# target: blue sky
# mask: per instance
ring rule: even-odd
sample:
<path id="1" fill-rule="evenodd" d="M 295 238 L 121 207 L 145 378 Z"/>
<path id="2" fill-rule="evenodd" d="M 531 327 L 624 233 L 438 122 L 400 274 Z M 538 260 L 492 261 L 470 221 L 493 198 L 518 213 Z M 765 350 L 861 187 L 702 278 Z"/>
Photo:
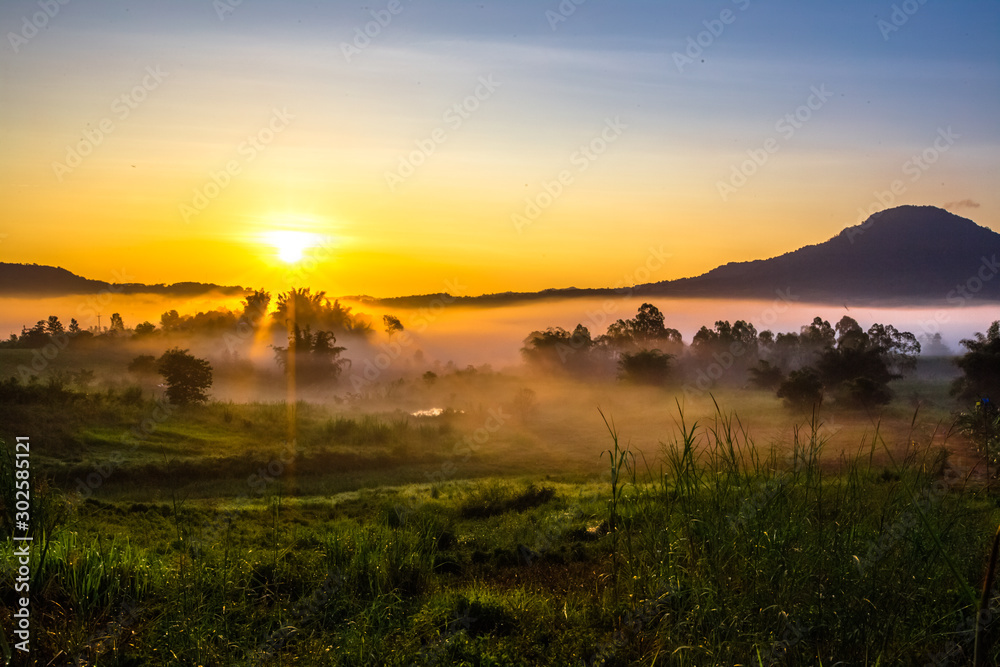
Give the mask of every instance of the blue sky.
<path id="1" fill-rule="evenodd" d="M 130 247 L 148 255 L 142 280 L 194 279 L 232 282 L 234 272 L 266 272 L 264 257 L 246 270 L 230 259 L 211 266 L 173 250 L 193 241 L 222 253 L 226 243 L 245 259 L 252 228 L 287 225 L 338 238 L 339 261 L 322 272 L 346 292 L 396 293 L 435 290 L 448 275 L 466 275 L 475 292 L 609 284 L 640 261 L 649 246 L 668 241 L 674 261 L 657 280 L 698 274 L 722 263 L 769 256 L 826 239 L 857 219 L 896 180 L 907 179 L 897 203 L 939 204 L 1000 230 L 1000 197 L 995 186 L 1000 160 L 1000 3 L 992 2 L 617 2 L 442 2 L 401 0 L 387 24 L 372 30 L 373 13 L 388 17 L 389 0 L 359 3 L 187 0 L 179 2 L 6 2 L 0 6 L 0 136 L 7 146 L 0 160 L 0 191 L 14 220 L 32 220 L 32 229 L 4 228 L 3 260 L 60 264 L 89 275 Z M 192 221 L 177 212 L 268 118 L 274 108 L 286 108 L 296 119 L 253 164 L 242 164 L 240 178 Z M 109 102 L 136 85 L 151 65 L 170 73 L 77 169 L 61 180 L 53 178 L 54 164 L 109 112 Z M 399 189 L 387 188 L 387 175 L 439 126 L 445 111 L 474 92 L 482 76 L 499 85 Z M 524 230 L 512 223 L 563 169 L 573 169 L 572 156 L 615 117 L 628 129 Z M 960 137 L 913 181 L 903 174 L 908 160 L 931 148 L 942 127 Z M 719 192 L 751 152 L 760 150 L 772 138 L 779 147 L 734 193 Z M 807 103 L 816 88 L 831 94 L 789 138 L 779 135 L 775 124 Z M 30 40 L 13 39 L 46 7 L 54 14 Z M 343 50 L 367 24 L 375 37 L 347 58 Z M 704 46 L 693 60 L 678 68 L 676 55 L 700 38 Z M 402 265 L 412 269 L 404 278 L 390 269 Z"/>

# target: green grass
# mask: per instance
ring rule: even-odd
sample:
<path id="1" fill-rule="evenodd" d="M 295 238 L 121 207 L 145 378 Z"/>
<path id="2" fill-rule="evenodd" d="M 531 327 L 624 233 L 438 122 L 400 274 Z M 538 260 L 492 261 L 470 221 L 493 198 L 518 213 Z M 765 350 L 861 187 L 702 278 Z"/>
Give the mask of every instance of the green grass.
<path id="1" fill-rule="evenodd" d="M 487 407 L 423 421 L 392 411 L 363 413 L 299 403 L 292 423 L 283 403 L 216 403 L 171 414 L 86 498 L 76 487 L 156 405 L 118 389 L 75 399 L 50 418 L 51 405 L 3 405 L 4 415 L 31 431 L 33 469 L 56 482 L 50 487 L 35 479 L 36 518 L 47 525 L 48 549 L 33 549 L 32 605 L 35 660 L 108 665 L 210 664 L 393 665 L 633 665 L 926 664 L 934 655 L 947 664 L 967 664 L 975 638 L 970 626 L 991 540 L 999 521 L 998 497 L 951 460 L 943 438 L 946 412 L 894 406 L 880 417 L 842 411 L 815 417 L 776 411 L 771 397 L 733 393 L 752 426 L 707 399 L 668 410 L 666 393 L 643 390 L 644 404 L 608 401 L 606 431 L 595 409 L 584 424 L 539 402 L 537 417 L 514 421 L 468 458 L 456 447 L 485 423 Z M 13 543 L 0 543 L 0 625 L 9 634 L 13 604 Z M 10 489 L 9 469 L 3 468 L 0 483 Z"/>

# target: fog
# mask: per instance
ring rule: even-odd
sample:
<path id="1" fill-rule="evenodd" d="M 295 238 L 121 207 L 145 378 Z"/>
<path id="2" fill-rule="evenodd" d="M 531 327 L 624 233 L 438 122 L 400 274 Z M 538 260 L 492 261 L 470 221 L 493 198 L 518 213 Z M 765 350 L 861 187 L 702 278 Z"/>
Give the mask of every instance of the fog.
<path id="1" fill-rule="evenodd" d="M 865 328 L 878 321 L 921 336 L 940 332 L 953 353 L 961 350 L 957 341 L 984 330 L 1000 315 L 994 305 L 972 305 L 962 308 L 850 308 L 790 301 L 737 301 L 622 298 L 536 301 L 499 307 L 433 306 L 422 308 L 376 308 L 370 304 L 343 302 L 373 324 L 370 335 L 339 334 L 336 344 L 345 348 L 341 356 L 347 360 L 337 382 L 290 383 L 276 360 L 274 347 L 288 345 L 287 333 L 278 327 L 234 327 L 207 335 L 163 333 L 69 346 L 49 359 L 41 350 L 18 349 L 0 357 L 0 377 L 18 376 L 25 367 L 40 377 L 91 371 L 96 375 L 90 387 L 137 385 L 153 396 L 163 394 L 163 380 L 153 372 L 139 375 L 126 369 L 138 354 L 157 356 L 176 345 L 212 362 L 215 380 L 209 392 L 213 400 L 239 402 L 305 400 L 331 413 L 372 413 L 416 420 L 452 420 L 463 433 L 475 433 L 498 414 L 503 417 L 504 429 L 488 438 L 490 455 L 536 469 L 593 470 L 610 441 L 600 410 L 617 424 L 624 442 L 652 455 L 678 435 L 679 405 L 688 424 L 714 425 L 717 400 L 724 413 L 735 410 L 760 449 L 779 444 L 787 450 L 810 415 L 788 412 L 773 392 L 747 390 L 745 368 L 707 389 L 692 385 L 692 378 L 708 367 L 692 356 L 675 359 L 675 381 L 665 387 L 638 386 L 618 381 L 613 364 L 596 373 L 576 375 L 526 366 L 519 351 L 530 332 L 556 326 L 569 330 L 583 323 L 596 339 L 615 320 L 633 318 L 642 302 L 650 301 L 664 313 L 666 326 L 679 330 L 687 346 L 698 329 L 722 320 L 751 322 L 759 331 L 794 332 L 817 316 L 834 323 L 847 314 Z M 881 409 L 844 414 L 824 410 L 822 432 L 832 451 L 854 452 L 878 430 L 890 444 L 943 441 L 945 428 L 931 421 L 918 424 L 918 434 L 911 431 L 910 415 L 930 397 L 942 415 L 955 407 L 928 386 L 952 380 L 957 369 L 945 360 L 922 362 L 887 414 Z M 120 313 L 128 330 L 144 320 L 159 325 L 161 313 L 174 309 L 185 315 L 220 308 L 241 311 L 239 299 L 165 299 L 148 295 L 115 295 L 102 304 L 93 297 L 0 300 L 1 323 L 9 335 L 50 315 L 58 315 L 65 327 L 74 316 L 83 328 L 109 324 L 111 313 Z M 405 329 L 390 337 L 382 328 L 383 314 L 397 315 Z M 420 411 L 434 411 L 433 416 L 419 417 Z"/>
<path id="2" fill-rule="evenodd" d="M 985 331 L 993 320 L 1000 319 L 1000 307 L 996 304 L 971 305 L 959 308 L 922 307 L 872 308 L 803 303 L 791 300 L 755 301 L 732 301 L 713 299 L 630 298 L 545 300 L 498 307 L 469 307 L 441 306 L 434 308 L 372 310 L 370 306 L 354 304 L 356 310 L 375 313 L 379 319 L 383 312 L 392 312 L 410 326 L 418 345 L 430 358 L 453 362 L 458 365 L 489 363 L 499 367 L 520 363 L 519 351 L 526 336 L 533 331 L 555 326 L 571 330 L 578 324 L 586 326 L 595 337 L 605 332 L 608 325 L 616 320 L 634 317 L 639 306 L 645 302 L 653 303 L 665 315 L 665 325 L 681 332 L 686 344 L 702 326 L 712 327 L 717 320 L 744 320 L 753 324 L 758 331 L 795 332 L 818 316 L 835 324 L 844 314 L 854 318 L 864 329 L 875 323 L 892 324 L 898 329 L 911 332 L 918 337 L 941 333 L 943 343 L 954 352 L 960 352 L 959 341 Z"/>
<path id="3" fill-rule="evenodd" d="M 995 304 L 972 304 L 959 308 L 923 307 L 867 308 L 804 303 L 780 298 L 770 301 L 732 301 L 713 299 L 630 298 L 545 300 L 495 307 L 443 305 L 439 302 L 421 308 L 377 307 L 367 303 L 340 302 L 353 308 L 353 312 L 370 316 L 377 332 L 384 313 L 397 315 L 407 332 L 390 346 L 384 335 L 373 337 L 374 349 L 355 340 L 338 340 L 338 344 L 348 346 L 347 356 L 362 364 L 384 352 L 393 357 L 394 367 L 409 360 L 428 366 L 451 362 L 459 367 L 488 364 L 500 369 L 521 363 L 519 351 L 527 334 L 554 326 L 570 330 L 582 323 L 594 337 L 603 334 L 612 321 L 633 317 L 642 302 L 651 302 L 663 312 L 666 326 L 679 330 L 687 344 L 702 325 L 711 328 L 716 320 L 747 320 L 760 331 L 794 332 L 817 316 L 834 323 L 847 314 L 865 328 L 874 323 L 893 324 L 897 329 L 914 333 L 919 338 L 941 332 L 943 343 L 954 353 L 962 351 L 958 342 L 986 329 L 993 320 L 1000 319 L 1000 308 Z M 158 326 L 163 312 L 177 309 L 182 315 L 221 308 L 240 310 L 240 299 L 207 295 L 195 298 L 169 298 L 146 294 L 107 294 L 48 298 L 0 298 L 0 334 L 5 338 L 51 315 L 58 315 L 65 327 L 75 317 L 83 329 L 100 326 L 107 327 L 112 313 L 119 313 L 129 329 L 146 320 Z M 249 356 L 256 360 L 274 357 L 265 343 L 249 350 Z M 280 338 L 264 342 L 284 344 Z"/>

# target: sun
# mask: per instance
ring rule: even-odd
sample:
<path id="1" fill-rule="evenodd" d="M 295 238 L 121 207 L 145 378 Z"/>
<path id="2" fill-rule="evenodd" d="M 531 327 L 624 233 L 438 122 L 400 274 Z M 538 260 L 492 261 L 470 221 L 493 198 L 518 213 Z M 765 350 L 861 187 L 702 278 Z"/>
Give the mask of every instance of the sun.
<path id="1" fill-rule="evenodd" d="M 306 250 L 317 245 L 316 236 L 310 233 L 297 231 L 281 230 L 268 233 L 268 241 L 275 249 L 279 258 L 287 264 L 294 264 L 302 260 Z"/>

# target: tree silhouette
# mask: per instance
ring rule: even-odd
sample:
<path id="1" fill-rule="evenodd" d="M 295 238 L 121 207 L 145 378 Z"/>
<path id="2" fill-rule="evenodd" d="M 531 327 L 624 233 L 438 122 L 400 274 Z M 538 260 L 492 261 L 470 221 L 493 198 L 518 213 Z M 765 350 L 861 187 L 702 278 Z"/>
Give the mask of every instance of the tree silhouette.
<path id="1" fill-rule="evenodd" d="M 821 404 L 823 397 L 823 385 L 816 370 L 810 366 L 791 372 L 786 380 L 782 382 L 777 391 L 777 396 L 785 400 L 787 406 L 799 409 L 807 409 Z"/>
<path id="2" fill-rule="evenodd" d="M 598 360 L 594 358 L 595 344 L 588 329 L 579 323 L 572 333 L 560 327 L 551 327 L 543 331 L 532 331 L 525 340 L 521 352 L 526 362 L 530 365 L 543 370 L 581 374 L 592 371 Z"/>
<path id="3" fill-rule="evenodd" d="M 351 307 L 344 307 L 336 300 L 331 304 L 324 291 L 312 293 L 310 288 L 293 289 L 278 295 L 273 319 L 276 324 L 290 329 L 292 326 L 309 327 L 331 332 L 364 334 L 371 332 L 371 324 L 356 316 L 351 314 Z"/>
<path id="4" fill-rule="evenodd" d="M 207 360 L 197 358 L 189 354 L 187 349 L 173 348 L 162 355 L 158 362 L 158 372 L 163 375 L 168 386 L 166 391 L 168 399 L 172 404 L 183 405 L 201 403 L 207 401 L 206 391 L 212 384 L 213 379 L 211 366 Z"/>
<path id="5" fill-rule="evenodd" d="M 240 318 L 256 327 L 265 316 L 271 300 L 271 294 L 263 289 L 260 289 L 247 296 L 242 302 L 244 308 Z"/>
<path id="6" fill-rule="evenodd" d="M 955 360 L 955 364 L 961 369 L 963 374 L 953 382 L 951 394 L 962 400 L 970 400 L 982 397 L 997 397 L 1000 393 L 1000 321 L 994 321 L 985 334 L 977 332 L 972 339 L 964 339 L 959 342 L 968 352 Z"/>
<path id="7" fill-rule="evenodd" d="M 404 326 L 398 318 L 387 314 L 383 316 L 383 321 L 386 332 L 391 339 L 393 334 L 404 330 Z"/>
<path id="8" fill-rule="evenodd" d="M 764 360 L 760 360 L 757 366 L 748 369 L 749 379 L 750 383 L 758 388 L 770 391 L 776 391 L 785 379 L 782 369 Z"/>
<path id="9" fill-rule="evenodd" d="M 336 338 L 333 332 L 320 330 L 313 333 L 310 327 L 301 328 L 294 324 L 287 347 L 271 346 L 275 353 L 275 360 L 286 373 L 293 373 L 297 382 L 310 383 L 325 381 L 336 381 L 345 367 L 350 365 L 350 360 L 339 356 L 347 348 L 335 345 Z"/>
<path id="10" fill-rule="evenodd" d="M 670 371 L 670 362 L 674 355 L 666 354 L 656 349 L 649 350 L 645 349 L 634 353 L 623 353 L 618 361 L 622 379 L 641 384 L 663 385 L 669 377 Z"/>
<path id="11" fill-rule="evenodd" d="M 643 303 L 639 308 L 635 317 L 627 320 L 620 319 L 610 325 L 602 338 L 604 342 L 619 348 L 628 348 L 647 347 L 658 343 L 666 345 L 680 346 L 682 342 L 680 332 L 675 329 L 665 327 L 665 317 L 653 304 Z"/>
<path id="12" fill-rule="evenodd" d="M 155 325 L 147 321 L 145 321 L 135 326 L 134 332 L 136 336 L 147 336 L 151 335 L 155 333 L 156 329 Z"/>
<path id="13" fill-rule="evenodd" d="M 57 335 L 64 332 L 63 326 L 56 315 L 50 315 L 47 321 L 46 330 L 49 335 Z"/>

